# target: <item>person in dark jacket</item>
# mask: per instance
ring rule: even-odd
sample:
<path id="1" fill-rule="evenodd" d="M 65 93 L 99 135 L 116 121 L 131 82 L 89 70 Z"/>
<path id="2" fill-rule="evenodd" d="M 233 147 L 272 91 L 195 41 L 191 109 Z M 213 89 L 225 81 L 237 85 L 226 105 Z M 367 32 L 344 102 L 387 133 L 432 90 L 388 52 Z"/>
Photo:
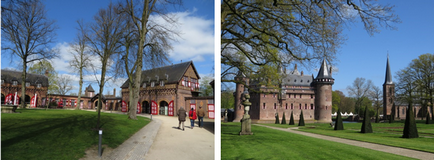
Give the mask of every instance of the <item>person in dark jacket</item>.
<path id="1" fill-rule="evenodd" d="M 186 112 L 183 107 L 180 107 L 180 108 L 177 113 L 178 118 L 179 122 L 179 124 L 178 129 L 181 129 L 180 126 L 181 128 L 181 123 L 182 125 L 182 129 L 184 131 L 184 123 L 186 120 Z"/>
<path id="2" fill-rule="evenodd" d="M 199 127 L 203 127 L 203 118 L 205 115 L 205 113 L 202 107 L 203 106 L 199 106 L 199 110 L 198 108 L 197 112 L 198 110 L 197 114 L 199 122 Z"/>
<path id="3" fill-rule="evenodd" d="M 190 112 L 189 113 L 189 117 L 191 124 L 191 128 L 192 130 L 194 126 L 194 122 L 197 118 L 196 111 L 195 113 L 194 108 L 191 108 Z"/>

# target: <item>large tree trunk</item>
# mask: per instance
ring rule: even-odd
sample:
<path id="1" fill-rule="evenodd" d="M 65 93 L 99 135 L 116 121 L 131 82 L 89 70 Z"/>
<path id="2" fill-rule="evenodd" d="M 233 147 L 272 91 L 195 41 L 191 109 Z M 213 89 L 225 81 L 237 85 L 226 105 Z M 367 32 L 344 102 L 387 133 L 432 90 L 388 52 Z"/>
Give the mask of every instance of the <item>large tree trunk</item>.
<path id="1" fill-rule="evenodd" d="M 99 87 L 100 87 L 99 91 L 98 104 L 98 116 L 97 125 L 97 129 L 100 129 L 100 114 L 102 106 L 102 96 L 104 95 L 102 95 L 105 82 L 106 66 L 108 57 L 105 57 L 104 55 L 103 64 L 102 62 L 101 78 Z"/>
<path id="2" fill-rule="evenodd" d="M 83 69 L 81 66 L 79 73 L 80 71 L 79 75 L 80 74 L 79 84 L 79 88 L 77 101 L 79 105 L 78 104 L 75 108 L 75 110 L 77 110 L 81 107 L 78 106 L 81 106 L 81 94 L 82 90 L 83 78 L 83 73 L 82 69 Z"/>
<path id="3" fill-rule="evenodd" d="M 21 87 L 21 107 L 24 108 L 26 107 L 25 101 L 26 85 L 26 71 L 27 67 L 26 58 L 24 58 L 23 61 L 23 67 L 22 76 L 21 80 L 22 78 Z"/>

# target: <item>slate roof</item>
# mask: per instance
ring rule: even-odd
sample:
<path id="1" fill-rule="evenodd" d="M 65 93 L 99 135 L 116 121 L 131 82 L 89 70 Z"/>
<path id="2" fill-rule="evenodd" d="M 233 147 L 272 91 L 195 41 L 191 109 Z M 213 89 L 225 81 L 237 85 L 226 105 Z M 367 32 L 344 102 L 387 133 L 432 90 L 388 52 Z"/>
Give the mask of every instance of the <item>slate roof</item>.
<path id="1" fill-rule="evenodd" d="M 387 58 L 387 62 L 386 71 L 385 80 L 384 84 L 393 84 L 391 73 L 390 68 L 389 61 L 389 57 Z"/>
<path id="2" fill-rule="evenodd" d="M 17 80 L 19 86 L 21 83 L 21 77 L 22 71 L 3 70 L 2 68 L 1 73 L 1 79 L 4 80 L 4 83 L 12 83 L 13 80 Z M 48 87 L 49 86 L 48 79 L 49 78 L 44 75 L 36 74 L 29 73 L 26 73 L 27 78 L 26 79 L 27 82 L 30 82 L 30 85 L 36 86 L 37 84 L 38 83 L 42 83 L 40 84 L 44 87 Z"/>
<path id="3" fill-rule="evenodd" d="M 316 78 L 317 79 L 322 79 L 327 78 L 332 79 L 332 77 L 331 73 L 328 68 L 326 63 L 325 58 L 322 63 L 321 67 Z"/>
<path id="4" fill-rule="evenodd" d="M 86 86 L 86 90 L 89 92 L 95 92 L 91 85 L 90 84 L 87 88 Z"/>
<path id="5" fill-rule="evenodd" d="M 292 74 L 288 74 L 283 80 L 283 85 L 296 86 L 310 86 L 313 81 L 313 77 L 308 75 Z"/>
<path id="6" fill-rule="evenodd" d="M 164 80 L 165 82 L 163 83 L 168 84 L 178 83 L 183 77 L 190 65 L 192 66 L 194 71 L 198 78 L 199 79 L 200 79 L 199 75 L 196 70 L 194 66 L 192 61 L 187 61 L 189 62 L 178 63 L 180 64 L 175 64 L 158 68 L 147 70 L 142 71 L 142 79 L 141 77 L 142 82 L 141 84 L 145 82 L 147 83 L 153 81 L 159 83 L 159 81 Z M 128 80 L 124 82 L 124 84 L 120 87 L 123 88 L 128 88 Z M 158 82 L 157 79 L 157 75 L 158 77 Z M 151 84 L 146 84 L 149 85 Z"/>

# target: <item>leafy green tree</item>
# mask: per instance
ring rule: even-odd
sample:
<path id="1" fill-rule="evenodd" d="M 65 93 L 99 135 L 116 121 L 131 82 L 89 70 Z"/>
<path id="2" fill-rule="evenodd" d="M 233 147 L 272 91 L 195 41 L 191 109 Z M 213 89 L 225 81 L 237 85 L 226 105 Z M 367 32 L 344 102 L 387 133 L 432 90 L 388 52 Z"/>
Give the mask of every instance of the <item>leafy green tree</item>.
<path id="1" fill-rule="evenodd" d="M 368 107 L 365 107 L 365 115 L 363 119 L 363 125 L 362 123 L 361 133 L 373 133 L 372 126 L 370 121 L 370 117 L 368 109 Z"/>
<path id="2" fill-rule="evenodd" d="M 367 80 L 364 78 L 359 77 L 355 79 L 352 85 L 347 87 L 348 93 L 356 99 L 356 101 L 355 112 L 360 115 L 361 114 L 364 112 L 361 112 L 362 108 L 361 109 L 362 103 L 367 97 L 373 85 L 373 84 L 371 80 Z"/>
<path id="3" fill-rule="evenodd" d="M 343 122 L 341 114 L 340 109 L 338 109 L 337 118 L 335 124 L 334 130 L 344 130 Z"/>
<path id="4" fill-rule="evenodd" d="M 336 91 L 332 91 L 332 113 L 336 112 L 339 108 L 339 106 L 341 103 L 341 96 Z"/>
<path id="5" fill-rule="evenodd" d="M 303 111 L 301 111 L 299 122 L 298 126 L 305 126 L 304 118 L 303 113 Z"/>
<path id="6" fill-rule="evenodd" d="M 282 119 L 281 124 L 286 124 L 285 112 L 283 112 L 283 116 Z"/>
<path id="7" fill-rule="evenodd" d="M 295 125 L 293 116 L 293 112 L 291 110 L 290 122 L 287 124 L 291 125 Z"/>
<path id="8" fill-rule="evenodd" d="M 201 80 L 200 81 L 200 93 L 201 91 L 200 95 L 203 96 L 213 96 L 213 89 L 211 85 L 209 84 L 214 78 L 211 76 L 203 76 Z"/>
<path id="9" fill-rule="evenodd" d="M 227 90 L 222 90 L 221 93 L 221 102 L 222 108 L 230 109 L 232 108 L 233 110 L 234 106 L 234 97 L 233 95 L 234 91 L 228 88 L 225 89 Z"/>
<path id="10" fill-rule="evenodd" d="M 29 69 L 28 72 L 31 73 L 43 75 L 48 74 L 49 87 L 48 88 L 48 94 L 55 94 L 59 88 L 57 82 L 58 73 L 56 72 L 54 68 L 49 61 L 45 60 L 42 60 L 38 62 L 33 64 Z"/>

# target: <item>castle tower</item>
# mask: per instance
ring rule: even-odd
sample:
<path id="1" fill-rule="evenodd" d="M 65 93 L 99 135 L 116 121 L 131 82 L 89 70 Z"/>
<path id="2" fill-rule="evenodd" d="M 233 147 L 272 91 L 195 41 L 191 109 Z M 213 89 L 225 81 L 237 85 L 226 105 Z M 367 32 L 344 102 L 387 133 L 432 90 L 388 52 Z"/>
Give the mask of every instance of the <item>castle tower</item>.
<path id="1" fill-rule="evenodd" d="M 389 60 L 389 56 L 387 59 L 386 73 L 385 77 L 385 81 L 383 85 L 383 114 L 385 118 L 390 119 L 390 116 L 392 112 L 392 108 L 394 101 L 395 84 L 393 83 L 390 69 Z M 396 115 L 395 116 L 396 118 Z"/>
<path id="2" fill-rule="evenodd" d="M 325 59 L 324 59 L 318 74 L 315 80 L 314 79 L 315 93 L 315 119 L 319 122 L 331 122 L 332 120 L 331 116 L 332 112 L 332 85 L 334 84 L 334 80 L 332 77 L 331 72 L 328 68 Z"/>
<path id="3" fill-rule="evenodd" d="M 244 86 L 243 82 L 245 83 L 247 82 L 245 82 L 247 78 L 246 77 L 240 70 L 235 78 L 234 78 L 236 82 L 236 89 L 234 95 L 235 95 L 234 112 L 234 118 L 233 122 L 240 122 L 244 113 L 244 106 L 240 103 L 242 103 L 242 97 L 244 90 Z"/>

